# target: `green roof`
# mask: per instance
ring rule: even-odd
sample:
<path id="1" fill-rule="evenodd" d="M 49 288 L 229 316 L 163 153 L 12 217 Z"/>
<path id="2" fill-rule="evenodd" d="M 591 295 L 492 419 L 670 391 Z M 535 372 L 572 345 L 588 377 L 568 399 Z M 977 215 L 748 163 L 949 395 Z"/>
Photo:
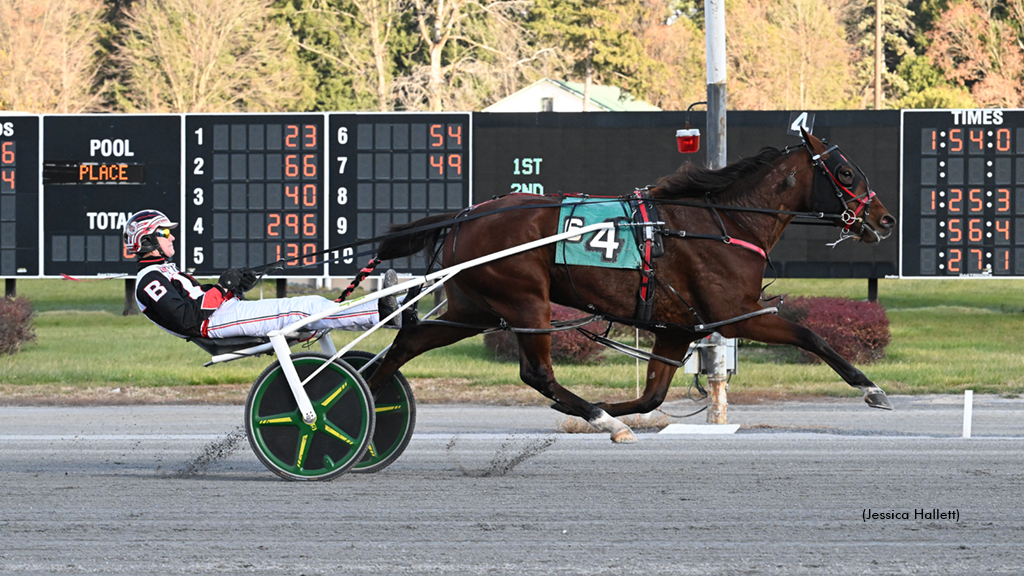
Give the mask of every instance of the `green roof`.
<path id="1" fill-rule="evenodd" d="M 624 93 L 619 87 L 591 84 L 590 97 L 591 102 L 610 111 L 624 112 L 629 111 L 658 111 L 661 109 L 644 101 L 637 100 L 631 95 Z M 584 87 L 583 83 L 570 82 L 548 79 L 547 80 L 560 86 L 567 91 L 577 94 L 581 98 L 583 97 Z"/>

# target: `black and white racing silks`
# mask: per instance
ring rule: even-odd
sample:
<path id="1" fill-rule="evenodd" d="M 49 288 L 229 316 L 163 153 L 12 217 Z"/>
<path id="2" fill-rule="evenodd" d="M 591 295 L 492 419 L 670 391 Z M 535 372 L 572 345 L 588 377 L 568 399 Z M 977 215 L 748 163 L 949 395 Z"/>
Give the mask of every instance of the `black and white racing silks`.
<path id="1" fill-rule="evenodd" d="M 153 322 L 173 335 L 184 338 L 206 335 L 206 326 L 209 318 L 222 303 L 234 297 L 230 292 L 226 295 L 214 284 L 201 285 L 191 276 L 180 271 L 177 265 L 162 258 L 152 258 L 139 261 L 139 269 L 136 279 L 136 300 L 141 311 Z"/>

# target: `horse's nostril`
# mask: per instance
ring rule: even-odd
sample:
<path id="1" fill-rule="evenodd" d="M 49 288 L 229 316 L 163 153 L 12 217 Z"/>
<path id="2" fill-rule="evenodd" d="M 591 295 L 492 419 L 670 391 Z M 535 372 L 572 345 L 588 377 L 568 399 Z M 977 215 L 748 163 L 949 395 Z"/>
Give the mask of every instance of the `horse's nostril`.
<path id="1" fill-rule="evenodd" d="M 886 229 L 890 229 L 896 225 L 896 219 L 892 216 L 887 214 L 880 219 L 879 223 L 882 227 Z"/>

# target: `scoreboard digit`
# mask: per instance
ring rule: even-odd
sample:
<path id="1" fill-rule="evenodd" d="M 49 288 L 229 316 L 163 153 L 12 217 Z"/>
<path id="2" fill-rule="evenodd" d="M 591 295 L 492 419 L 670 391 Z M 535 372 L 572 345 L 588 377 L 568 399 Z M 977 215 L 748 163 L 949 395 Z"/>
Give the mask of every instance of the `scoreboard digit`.
<path id="1" fill-rule="evenodd" d="M 39 116 L 0 116 L 0 277 L 30 277 L 39 275 L 38 235 L 39 231 L 38 203 L 39 173 Z"/>
<path id="2" fill-rule="evenodd" d="M 903 111 L 903 219 L 901 245 L 901 277 L 927 277 L 1024 276 L 1024 110 L 969 110 L 913 111 Z"/>
<path id="3" fill-rule="evenodd" d="M 199 273 L 215 274 L 231 267 L 253 267 L 287 258 L 283 270 L 274 270 L 270 276 L 317 277 L 325 275 L 322 262 L 325 178 L 323 157 L 326 147 L 323 115 L 319 114 L 237 115 L 185 115 L 185 214 L 183 223 L 186 242 L 185 267 Z"/>
<path id="4" fill-rule="evenodd" d="M 123 225 L 134 212 L 149 208 L 159 210 L 175 221 L 179 219 L 181 190 L 180 167 L 181 118 L 177 115 L 49 115 L 43 117 L 43 156 L 42 179 L 44 276 L 57 276 L 61 274 L 95 276 L 135 273 L 135 256 L 126 254 L 122 242 Z"/>
<path id="5" fill-rule="evenodd" d="M 392 113 L 388 114 L 329 114 L 330 177 L 328 245 L 341 246 L 388 233 L 389 225 L 405 223 L 433 214 L 456 211 L 470 204 L 470 176 L 471 122 L 469 113 L 420 114 L 416 113 Z M 345 249 L 335 255 L 329 271 L 332 276 L 351 276 L 369 259 L 369 255 L 359 255 L 375 247 L 366 245 Z M 388 263 L 392 267 L 400 271 L 421 271 L 425 264 L 421 255 Z"/>

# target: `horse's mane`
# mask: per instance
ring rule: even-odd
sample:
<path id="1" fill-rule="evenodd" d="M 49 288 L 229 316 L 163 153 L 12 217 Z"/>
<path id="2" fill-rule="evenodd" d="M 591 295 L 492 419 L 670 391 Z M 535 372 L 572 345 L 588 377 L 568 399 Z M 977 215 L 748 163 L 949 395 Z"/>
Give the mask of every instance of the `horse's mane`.
<path id="1" fill-rule="evenodd" d="M 690 163 L 683 164 L 674 174 L 661 178 L 651 192 L 651 196 L 657 198 L 682 198 L 701 197 L 706 194 L 717 195 L 739 180 L 756 173 L 782 156 L 784 151 L 771 147 L 764 147 L 755 155 L 741 159 L 720 169 L 710 169 Z"/>

